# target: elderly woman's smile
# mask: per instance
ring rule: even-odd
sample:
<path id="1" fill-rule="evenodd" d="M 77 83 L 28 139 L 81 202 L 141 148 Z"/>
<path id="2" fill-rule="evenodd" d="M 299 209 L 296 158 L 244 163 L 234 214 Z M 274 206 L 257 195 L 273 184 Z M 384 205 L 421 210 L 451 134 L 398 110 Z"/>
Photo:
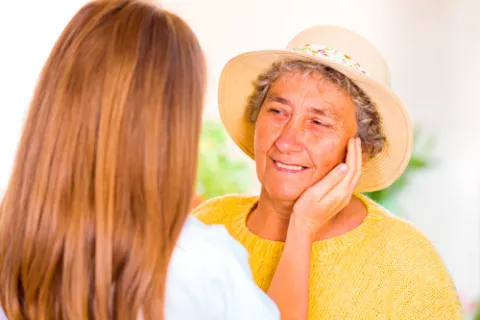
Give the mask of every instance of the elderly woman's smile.
<path id="1" fill-rule="evenodd" d="M 298 173 L 301 171 L 308 169 L 308 167 L 306 166 L 299 165 L 293 164 L 289 164 L 283 163 L 279 161 L 275 160 L 273 160 L 278 170 L 283 172 L 294 173 Z"/>
<path id="2" fill-rule="evenodd" d="M 284 74 L 273 82 L 263 102 L 256 121 L 255 142 L 255 155 L 258 178 L 264 189 L 272 199 L 294 201 L 309 187 L 316 183 L 338 164 L 344 160 L 348 139 L 355 135 L 357 130 L 355 108 L 351 98 L 343 89 L 320 75 L 313 75 L 307 76 L 300 74 Z"/>

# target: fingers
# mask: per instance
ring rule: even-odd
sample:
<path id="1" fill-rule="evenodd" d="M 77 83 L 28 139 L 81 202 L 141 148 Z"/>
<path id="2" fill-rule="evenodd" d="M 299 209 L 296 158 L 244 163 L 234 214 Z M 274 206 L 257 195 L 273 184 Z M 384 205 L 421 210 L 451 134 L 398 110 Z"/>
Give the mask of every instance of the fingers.
<path id="1" fill-rule="evenodd" d="M 357 185 L 361 175 L 362 160 L 360 139 L 352 138 L 348 140 L 346 163 L 341 163 L 327 174 L 323 179 L 306 191 L 308 193 L 318 202 L 323 201 L 321 200 L 326 197 L 335 202 L 339 202 L 341 206 L 344 201 L 349 201 Z"/>
<path id="2" fill-rule="evenodd" d="M 323 179 L 308 190 L 308 191 L 312 193 L 315 197 L 319 201 L 331 190 L 339 184 L 345 176 L 349 170 L 347 165 L 344 163 L 342 163 L 328 173 Z"/>
<path id="3" fill-rule="evenodd" d="M 360 179 L 362 170 L 362 161 L 361 142 L 359 138 L 351 138 L 348 143 L 346 162 L 348 167 L 348 171 L 343 179 L 330 189 L 325 197 L 325 201 L 333 203 L 338 203 L 339 208 L 347 205 Z"/>
<path id="4" fill-rule="evenodd" d="M 340 164 L 323 179 L 312 188 L 312 190 L 319 199 L 323 198 L 327 193 L 335 189 L 339 189 L 338 194 L 352 194 L 361 176 L 361 168 L 362 164 L 361 153 L 361 146 L 360 139 L 350 138 L 347 145 L 347 149 L 346 164 Z"/>
<path id="5" fill-rule="evenodd" d="M 349 171 L 344 179 L 348 182 L 350 182 L 353 178 L 355 174 L 356 170 L 357 162 L 356 141 L 356 138 L 350 138 L 348 142 L 347 153 L 346 162 L 349 169 Z"/>
<path id="6" fill-rule="evenodd" d="M 353 181 L 352 180 L 353 190 L 357 187 L 359 182 L 362 175 L 363 161 L 363 156 L 361 140 L 360 138 L 356 138 L 356 153 L 357 157 L 356 166 L 356 170 Z"/>
<path id="7" fill-rule="evenodd" d="M 357 157 L 356 146 L 356 142 L 355 138 L 350 138 L 348 142 L 347 147 L 346 165 L 348 166 L 348 170 L 343 180 L 339 183 L 337 187 L 342 189 L 346 191 L 348 191 L 351 184 L 355 176 L 357 165 L 358 160 Z"/>
<path id="8" fill-rule="evenodd" d="M 319 182 L 305 191 L 305 192 L 296 203 L 294 207 L 294 213 L 296 212 L 306 219 L 311 219 L 313 225 L 318 227 L 322 225 L 333 217 L 349 203 L 361 176 L 362 168 L 362 153 L 361 142 L 359 138 L 352 138 L 348 141 L 346 163 L 340 164 L 330 172 Z"/>
<path id="9" fill-rule="evenodd" d="M 300 198 L 295 204 L 294 208 L 294 212 L 298 212 L 302 213 L 307 212 L 317 205 L 321 202 L 324 202 L 324 198 L 339 184 L 348 172 L 348 167 L 344 162 L 332 170 L 319 182 L 305 191 Z M 317 208 L 318 212 L 322 212 L 325 210 Z M 302 201 L 304 199 L 308 199 L 310 200 Z"/>
<path id="10" fill-rule="evenodd" d="M 348 147 L 347 164 L 349 168 L 349 171 L 345 177 L 344 182 L 342 181 L 343 186 L 346 190 L 344 191 L 348 192 L 353 193 L 360 179 L 362 171 L 362 159 L 361 142 L 360 138 L 352 138 L 349 142 Z"/>

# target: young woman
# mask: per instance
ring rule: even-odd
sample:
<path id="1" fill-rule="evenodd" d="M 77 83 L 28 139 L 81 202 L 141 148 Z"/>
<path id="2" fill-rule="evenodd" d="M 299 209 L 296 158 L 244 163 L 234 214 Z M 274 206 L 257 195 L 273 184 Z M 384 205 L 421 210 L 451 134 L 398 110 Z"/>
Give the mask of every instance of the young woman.
<path id="1" fill-rule="evenodd" d="M 3 315 L 9 319 L 251 319 L 279 319 L 279 312 L 274 302 L 255 285 L 250 274 L 246 251 L 230 237 L 223 227 L 208 227 L 192 217 L 187 218 L 194 186 L 206 77 L 204 57 L 196 36 L 181 18 L 150 4 L 129 0 L 91 2 L 78 11 L 66 27 L 54 47 L 44 67 L 31 103 L 11 178 L 0 207 L 0 299 Z M 288 258 L 278 277 L 279 290 L 271 296 L 281 296 L 285 318 L 303 310 L 283 298 L 295 294 L 294 284 L 283 282 L 282 272 L 290 272 Z"/>

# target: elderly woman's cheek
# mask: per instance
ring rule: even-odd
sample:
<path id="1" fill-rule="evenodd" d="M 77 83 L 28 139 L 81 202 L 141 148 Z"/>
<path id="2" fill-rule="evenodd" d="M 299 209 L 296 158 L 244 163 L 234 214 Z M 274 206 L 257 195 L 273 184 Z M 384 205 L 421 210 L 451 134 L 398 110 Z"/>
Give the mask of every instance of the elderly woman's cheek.
<path id="1" fill-rule="evenodd" d="M 267 154 L 270 148 L 271 143 L 269 143 L 269 135 L 267 129 L 264 125 L 260 123 L 256 127 L 254 137 L 254 147 L 255 159 L 257 171 L 257 175 L 261 176 L 264 172 L 267 158 Z"/>
<path id="2" fill-rule="evenodd" d="M 255 149 L 259 149 L 259 151 L 268 152 L 274 144 L 276 140 L 280 134 L 282 130 L 282 126 L 280 123 L 273 121 L 262 121 L 257 124 L 255 132 Z"/>
<path id="3" fill-rule="evenodd" d="M 312 159 L 317 170 L 315 179 L 321 179 L 325 175 L 337 165 L 345 161 L 346 143 L 336 137 L 332 136 L 324 136 L 324 137 L 310 141 L 307 145 L 309 146 L 309 152 Z"/>
<path id="4" fill-rule="evenodd" d="M 337 141 L 331 141 L 329 145 L 329 150 L 327 151 L 331 158 L 330 160 L 329 167 L 332 169 L 339 164 L 343 162 L 345 162 L 346 158 L 347 142 L 343 143 L 342 141 L 335 140 Z"/>

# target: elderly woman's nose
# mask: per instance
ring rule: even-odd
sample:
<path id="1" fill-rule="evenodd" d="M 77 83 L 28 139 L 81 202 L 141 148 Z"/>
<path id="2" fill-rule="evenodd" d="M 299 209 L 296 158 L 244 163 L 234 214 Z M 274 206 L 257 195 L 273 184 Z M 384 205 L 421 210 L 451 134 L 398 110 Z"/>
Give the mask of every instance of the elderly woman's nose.
<path id="1" fill-rule="evenodd" d="M 283 129 L 281 133 L 275 143 L 279 151 L 287 153 L 292 152 L 301 151 L 302 149 L 301 142 L 302 130 L 298 124 L 296 124 L 291 120 Z"/>

